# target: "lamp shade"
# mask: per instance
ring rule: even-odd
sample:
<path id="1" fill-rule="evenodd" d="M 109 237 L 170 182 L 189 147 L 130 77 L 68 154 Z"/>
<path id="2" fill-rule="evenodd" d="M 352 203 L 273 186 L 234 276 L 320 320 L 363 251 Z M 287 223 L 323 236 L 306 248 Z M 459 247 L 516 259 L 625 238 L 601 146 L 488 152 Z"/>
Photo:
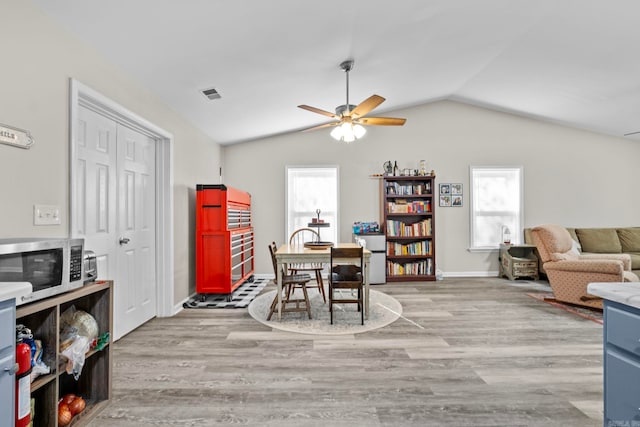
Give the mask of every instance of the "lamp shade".
<path id="1" fill-rule="evenodd" d="M 354 124 L 347 122 L 335 127 L 330 134 L 336 140 L 349 143 L 361 138 L 366 134 L 366 129 L 362 126 L 358 124 Z"/>

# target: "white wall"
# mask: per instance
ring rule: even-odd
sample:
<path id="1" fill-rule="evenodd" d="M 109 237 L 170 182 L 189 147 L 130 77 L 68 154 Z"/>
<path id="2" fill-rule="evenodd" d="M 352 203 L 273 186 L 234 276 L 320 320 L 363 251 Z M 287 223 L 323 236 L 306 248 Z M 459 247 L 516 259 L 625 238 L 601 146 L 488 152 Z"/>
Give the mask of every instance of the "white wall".
<path id="1" fill-rule="evenodd" d="M 464 182 L 464 208 L 437 208 L 437 267 L 451 273 L 497 271 L 495 253 L 468 253 L 468 165 L 524 165 L 525 177 L 525 219 L 527 227 L 547 221 L 576 226 L 638 225 L 637 214 L 640 202 L 633 192 L 637 176 L 632 172 L 640 153 L 640 143 L 583 131 L 452 102 L 440 102 L 384 114 L 409 118 L 404 128 L 371 127 L 364 140 L 347 146 L 333 142 L 325 131 L 289 134 L 223 148 L 225 184 L 249 191 L 253 195 L 256 236 L 256 273 L 271 273 L 266 245 L 273 240 L 284 241 L 284 165 L 338 164 L 341 172 L 340 229 L 341 240 L 349 239 L 353 220 L 379 220 L 378 182 L 368 175 L 381 172 L 384 161 L 397 160 L 400 167 L 417 167 L 419 159 L 427 159 L 428 168 L 436 171 L 438 182 Z M 30 130 L 37 142 L 29 151 L 0 144 L 0 236 L 68 236 L 68 155 L 68 81 L 71 76 L 174 135 L 175 279 L 174 299 L 176 303 L 194 291 L 194 191 L 196 183 L 218 183 L 218 168 L 221 162 L 220 147 L 147 91 L 49 19 L 27 1 L 4 2 L 0 41 L 4 61 L 0 73 L 0 122 Z M 61 226 L 33 227 L 32 210 L 35 203 L 59 205 L 63 209 Z"/>
<path id="2" fill-rule="evenodd" d="M 174 136 L 174 208 L 175 277 L 174 302 L 178 303 L 194 291 L 194 216 L 195 184 L 202 182 L 217 182 L 221 154 L 219 146 L 135 82 L 60 27 L 27 1 L 3 2 L 2 15 L 5 19 L 0 27 L 0 46 L 3 58 L 0 74 L 0 123 L 30 130 L 36 141 L 35 145 L 28 151 L 0 144 L 0 237 L 53 237 L 69 235 L 69 161 L 69 136 L 68 127 L 69 95 L 69 78 L 74 78 L 170 133 Z M 62 224 L 58 226 L 33 226 L 33 204 L 59 205 L 62 209 Z"/>
<path id="3" fill-rule="evenodd" d="M 382 172 L 383 162 L 397 159 L 399 167 L 417 168 L 420 159 L 426 159 L 428 170 L 435 169 L 437 183 L 454 182 L 464 183 L 464 207 L 436 208 L 436 243 L 438 268 L 449 274 L 475 274 L 498 270 L 496 252 L 471 253 L 467 250 L 469 242 L 469 165 L 520 165 L 524 166 L 525 226 L 543 223 L 557 223 L 569 226 L 640 226 L 637 213 L 640 207 L 640 199 L 633 195 L 638 177 L 634 170 L 640 157 L 640 143 L 566 127 L 450 101 L 444 101 L 383 114 L 408 118 L 405 127 L 369 127 L 365 138 L 349 145 L 334 142 L 325 131 L 284 135 L 222 148 L 226 183 L 252 193 L 256 244 L 256 273 L 272 273 L 266 245 L 273 240 L 281 242 L 285 241 L 284 214 L 285 165 L 312 165 L 337 164 L 340 168 L 340 237 L 343 242 L 350 239 L 352 221 L 380 220 L 378 182 L 369 175 Z"/>

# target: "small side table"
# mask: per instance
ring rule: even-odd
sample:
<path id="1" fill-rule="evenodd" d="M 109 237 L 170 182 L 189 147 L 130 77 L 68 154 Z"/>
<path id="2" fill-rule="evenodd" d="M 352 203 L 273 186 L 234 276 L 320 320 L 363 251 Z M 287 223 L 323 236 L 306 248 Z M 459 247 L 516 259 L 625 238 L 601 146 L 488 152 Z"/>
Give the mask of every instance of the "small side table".
<path id="1" fill-rule="evenodd" d="M 534 253 L 535 245 L 521 244 L 523 245 L 500 244 L 499 252 L 500 272 L 500 277 L 505 276 L 512 280 L 523 277 L 532 278 L 537 281 L 539 277 L 538 266 L 538 259 Z"/>

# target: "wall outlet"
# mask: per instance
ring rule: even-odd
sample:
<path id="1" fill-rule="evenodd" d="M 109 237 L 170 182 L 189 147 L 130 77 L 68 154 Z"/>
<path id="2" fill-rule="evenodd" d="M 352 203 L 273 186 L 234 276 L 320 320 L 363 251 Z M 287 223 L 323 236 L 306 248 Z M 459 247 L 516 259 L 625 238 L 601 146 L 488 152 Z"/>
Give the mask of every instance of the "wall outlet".
<path id="1" fill-rule="evenodd" d="M 34 225 L 56 225 L 61 224 L 60 210 L 60 206 L 50 205 L 34 205 Z"/>

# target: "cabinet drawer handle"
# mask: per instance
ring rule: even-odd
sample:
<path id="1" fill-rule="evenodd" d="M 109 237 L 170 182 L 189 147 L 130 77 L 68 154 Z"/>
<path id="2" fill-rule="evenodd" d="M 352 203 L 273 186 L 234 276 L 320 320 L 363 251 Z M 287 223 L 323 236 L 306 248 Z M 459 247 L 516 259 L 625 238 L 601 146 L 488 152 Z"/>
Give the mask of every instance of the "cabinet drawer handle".
<path id="1" fill-rule="evenodd" d="M 15 363 L 13 367 L 9 368 L 10 367 L 5 367 L 4 370 L 6 372 L 10 375 L 13 375 L 18 372 L 19 368 L 19 364 L 17 363 Z"/>

